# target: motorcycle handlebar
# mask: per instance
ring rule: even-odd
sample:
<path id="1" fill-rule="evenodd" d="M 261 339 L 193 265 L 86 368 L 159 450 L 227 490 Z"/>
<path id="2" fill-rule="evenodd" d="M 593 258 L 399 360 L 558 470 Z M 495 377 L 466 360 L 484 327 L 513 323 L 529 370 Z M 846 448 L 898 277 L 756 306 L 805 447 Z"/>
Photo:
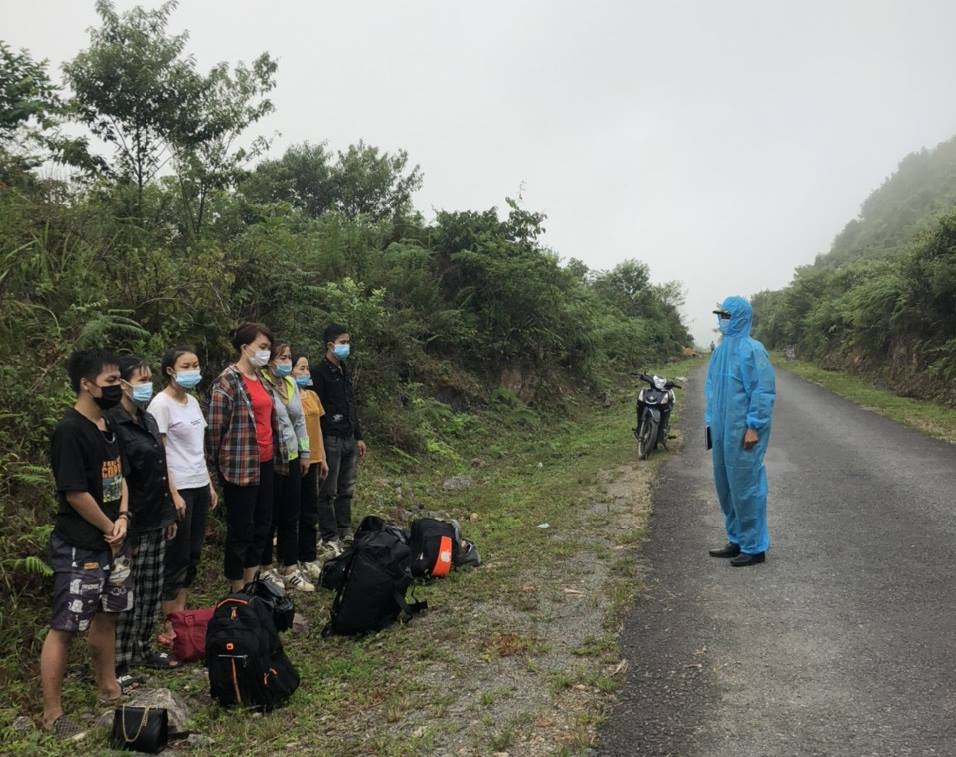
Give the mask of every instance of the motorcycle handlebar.
<path id="1" fill-rule="evenodd" d="M 647 375 L 646 373 L 640 372 L 641 373 L 635 374 L 638 378 L 653 386 L 653 377 Z M 670 380 L 667 380 L 666 385 L 667 388 L 682 388 L 682 386 Z"/>

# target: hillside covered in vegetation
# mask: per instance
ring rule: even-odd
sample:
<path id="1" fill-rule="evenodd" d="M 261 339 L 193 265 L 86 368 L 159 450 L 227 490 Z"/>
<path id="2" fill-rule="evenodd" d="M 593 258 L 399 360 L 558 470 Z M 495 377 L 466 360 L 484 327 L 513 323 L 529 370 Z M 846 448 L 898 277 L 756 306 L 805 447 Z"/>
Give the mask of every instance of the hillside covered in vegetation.
<path id="1" fill-rule="evenodd" d="M 404 151 L 387 152 L 360 141 L 342 150 L 332 150 L 319 135 L 276 156 L 255 132 L 256 124 L 274 109 L 268 97 L 278 77 L 277 63 L 265 52 L 248 64 L 221 64 L 202 72 L 188 52 L 188 35 L 171 35 L 166 28 L 175 4 L 120 13 L 104 0 L 88 46 L 63 66 L 62 82 L 31 54 L 0 43 L 0 299 L 0 479 L 2 571 L 7 587 L 29 592 L 37 564 L 24 558 L 43 553 L 55 506 L 47 462 L 48 433 L 72 398 L 63 367 L 73 349 L 98 344 L 145 357 L 156 366 L 164 348 L 182 343 L 196 348 L 207 383 L 234 357 L 226 335 L 241 320 L 260 321 L 314 359 L 322 355 L 321 331 L 330 320 L 346 324 L 353 338 L 357 390 L 367 436 L 379 451 L 424 461 L 441 451 L 449 414 L 496 403 L 507 413 L 528 405 L 553 406 L 571 391 L 599 395 L 620 373 L 678 353 L 692 341 L 678 313 L 682 295 L 678 284 L 652 284 L 647 265 L 632 259 L 609 271 L 592 271 L 572 257 L 566 264 L 541 241 L 546 216 L 509 199 L 503 209 L 443 210 L 427 222 L 412 200 L 425 178 Z"/>
<path id="2" fill-rule="evenodd" d="M 798 268 L 790 285 L 783 290 L 762 292 L 754 297 L 755 335 L 773 349 L 795 346 L 798 356 L 831 367 L 865 374 L 906 394 L 935 398 L 956 405 L 956 136 L 932 149 L 905 156 L 894 175 L 864 201 L 859 217 L 849 222 L 826 255 L 818 256 L 814 264 Z"/>

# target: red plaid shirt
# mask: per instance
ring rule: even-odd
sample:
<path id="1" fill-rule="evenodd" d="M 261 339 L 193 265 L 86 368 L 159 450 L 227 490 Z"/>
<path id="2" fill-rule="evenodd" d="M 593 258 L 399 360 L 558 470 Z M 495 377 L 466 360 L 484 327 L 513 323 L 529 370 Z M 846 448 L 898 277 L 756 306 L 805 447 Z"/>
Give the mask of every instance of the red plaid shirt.
<path id="1" fill-rule="evenodd" d="M 210 472 L 220 485 L 225 482 L 238 486 L 254 486 L 260 484 L 260 456 L 256 435 L 255 422 L 251 400 L 242 380 L 242 375 L 235 366 L 229 366 L 220 375 L 211 388 L 207 436 L 207 450 Z M 273 459 L 276 470 L 281 473 L 287 471 L 288 450 L 279 428 L 276 413 L 272 412 L 271 419 L 273 431 L 274 452 Z M 264 380 L 263 386 L 275 403 L 278 399 L 272 386 Z"/>

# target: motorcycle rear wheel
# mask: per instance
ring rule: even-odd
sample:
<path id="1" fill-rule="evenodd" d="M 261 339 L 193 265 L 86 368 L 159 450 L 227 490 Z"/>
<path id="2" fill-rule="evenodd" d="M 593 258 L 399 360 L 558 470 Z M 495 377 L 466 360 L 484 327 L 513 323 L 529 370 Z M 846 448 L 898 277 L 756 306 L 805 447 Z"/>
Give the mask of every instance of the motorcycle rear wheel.
<path id="1" fill-rule="evenodd" d="M 645 460 L 656 445 L 658 430 L 658 423 L 647 417 L 642 425 L 638 439 L 638 447 L 639 459 Z"/>

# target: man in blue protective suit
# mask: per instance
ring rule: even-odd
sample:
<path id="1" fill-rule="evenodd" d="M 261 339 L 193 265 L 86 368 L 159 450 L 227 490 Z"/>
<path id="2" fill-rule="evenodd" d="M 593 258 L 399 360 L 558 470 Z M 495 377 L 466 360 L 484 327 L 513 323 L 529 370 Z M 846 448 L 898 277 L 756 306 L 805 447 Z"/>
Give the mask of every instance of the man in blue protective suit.
<path id="1" fill-rule="evenodd" d="M 770 436 L 775 387 L 774 372 L 764 345 L 749 336 L 752 323 L 752 309 L 747 299 L 731 295 L 715 312 L 723 339 L 711 355 L 705 386 L 706 401 L 705 418 L 708 442 L 712 450 L 713 474 L 728 541 L 724 547 L 708 552 L 712 557 L 729 558 L 731 566 L 742 567 L 763 562 L 770 543 L 766 514 L 767 482 L 764 459 Z"/>

